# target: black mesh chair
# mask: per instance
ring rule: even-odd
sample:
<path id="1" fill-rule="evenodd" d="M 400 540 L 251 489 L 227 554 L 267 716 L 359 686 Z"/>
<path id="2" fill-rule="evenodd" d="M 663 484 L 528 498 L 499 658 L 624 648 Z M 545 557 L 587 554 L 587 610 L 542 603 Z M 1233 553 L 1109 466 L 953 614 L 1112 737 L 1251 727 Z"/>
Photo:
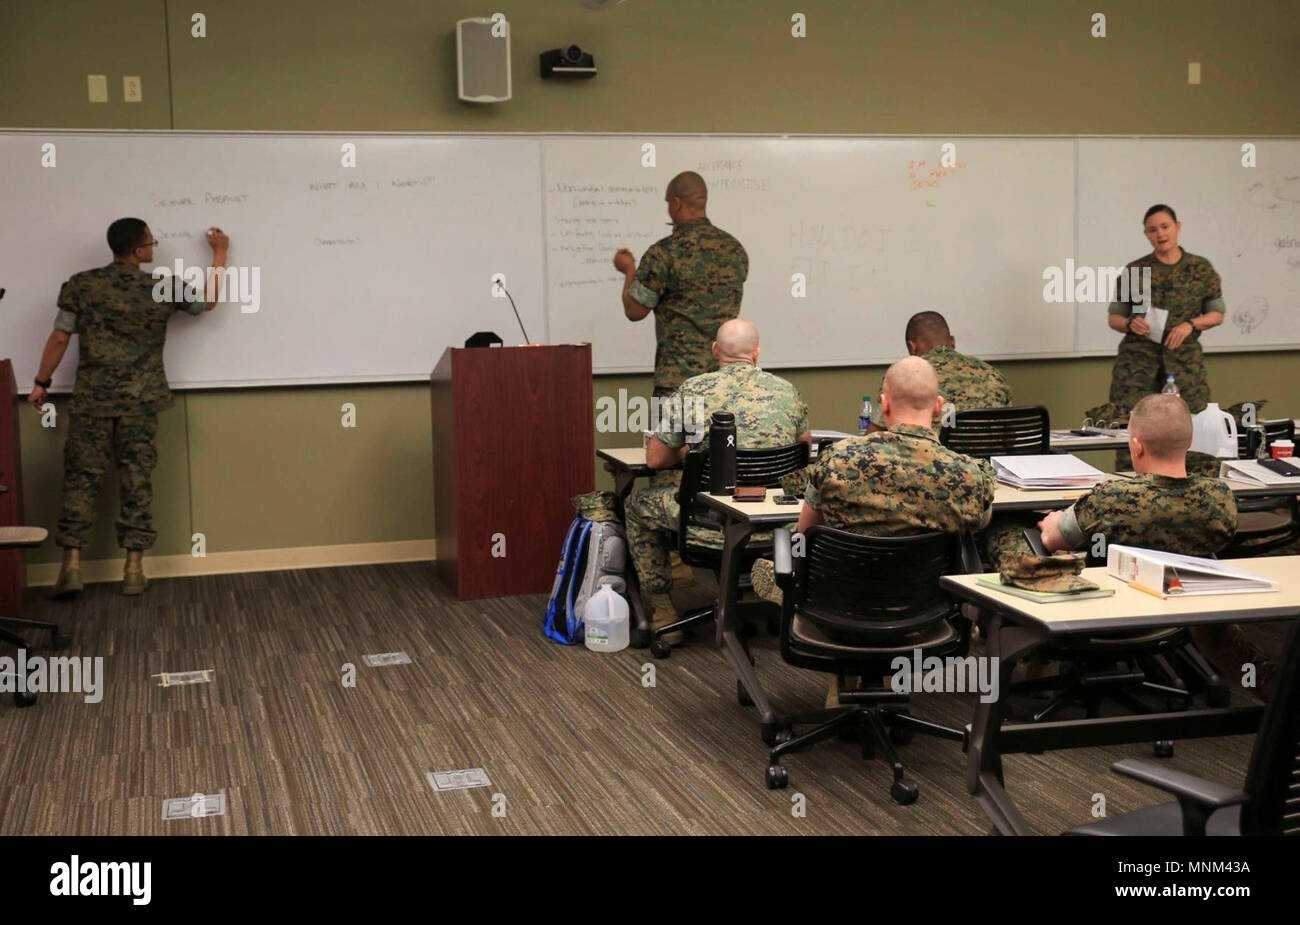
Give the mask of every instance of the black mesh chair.
<path id="1" fill-rule="evenodd" d="M 916 800 L 919 790 L 907 777 L 893 744 L 905 744 L 917 732 L 963 742 L 964 732 L 912 717 L 904 706 L 911 695 L 893 690 L 889 682 L 893 659 L 920 651 L 923 658 L 965 654 L 969 646 L 969 624 L 959 617 L 958 605 L 939 585 L 940 576 L 957 570 L 960 555 L 958 537 L 937 532 L 901 537 L 870 537 L 817 525 L 805 532 L 804 555 L 793 558 L 790 535 L 778 530 L 774 538 L 775 577 L 783 598 L 779 643 L 782 658 L 791 665 L 838 676 L 841 686 L 839 707 L 781 718 L 769 759 L 766 786 L 775 789 L 788 785 L 788 774 L 780 758 L 834 736 L 853 735 L 859 742 L 864 760 L 878 756 L 893 768 L 892 799 L 903 805 Z M 844 690 L 845 676 L 861 676 L 862 682 L 856 690 Z M 795 737 L 795 727 L 812 724 L 815 728 Z"/>
<path id="2" fill-rule="evenodd" d="M 1168 768 L 1128 758 L 1113 765 L 1111 770 L 1151 785 L 1177 797 L 1177 802 L 1156 805 L 1071 829 L 1070 835 L 1300 835 L 1300 711 L 1300 625 L 1292 624 L 1285 653 L 1257 734 L 1243 789 L 1234 789 Z"/>
<path id="3" fill-rule="evenodd" d="M 706 568 L 712 570 L 716 579 L 721 566 L 722 549 L 698 545 L 693 540 L 691 527 L 712 530 L 721 540 L 721 534 L 710 510 L 697 500 L 698 492 L 708 490 L 710 473 L 707 449 L 701 448 L 686 454 L 678 496 L 680 512 L 675 537 L 677 551 L 683 562 L 693 568 Z M 789 445 L 773 448 L 737 450 L 736 485 L 743 486 L 779 487 L 782 477 L 806 467 L 810 444 L 800 441 Z M 669 657 L 672 647 L 664 636 L 714 619 L 715 606 L 711 606 L 689 610 L 681 619 L 656 629 L 650 651 L 655 659 Z M 754 560 L 771 554 L 771 535 L 755 534 L 745 547 L 741 571 L 742 576 L 748 576 Z"/>
<path id="4" fill-rule="evenodd" d="M 985 459 L 995 456 L 1016 455 L 1043 455 L 1051 453 L 1049 413 L 1044 406 L 1021 405 L 1008 407 L 961 410 L 954 412 L 952 425 L 943 425 L 940 430 L 940 443 L 952 450 L 970 456 Z"/>
<path id="5" fill-rule="evenodd" d="M 1300 498 L 1291 495 L 1247 498 L 1238 499 L 1238 522 L 1236 535 L 1221 555 L 1226 558 L 1240 558 L 1267 555 L 1300 539 Z M 1268 444 L 1280 439 L 1295 440 L 1295 423 L 1291 418 L 1258 422 L 1264 427 Z M 1244 432 L 1238 432 L 1238 458 L 1246 458 L 1248 435 Z"/>

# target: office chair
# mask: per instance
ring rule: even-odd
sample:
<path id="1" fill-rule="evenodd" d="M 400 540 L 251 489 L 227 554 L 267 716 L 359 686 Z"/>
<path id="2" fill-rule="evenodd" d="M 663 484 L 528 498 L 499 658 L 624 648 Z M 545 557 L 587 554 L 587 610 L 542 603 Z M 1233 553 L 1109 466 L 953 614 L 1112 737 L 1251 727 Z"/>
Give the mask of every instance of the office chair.
<path id="1" fill-rule="evenodd" d="M 1292 496 L 1273 496 L 1238 499 L 1238 525 L 1233 540 L 1220 555 L 1225 558 L 1240 558 L 1267 555 L 1300 539 L 1300 498 Z M 1268 444 L 1280 439 L 1295 440 L 1295 423 L 1291 418 L 1258 422 L 1264 427 Z M 1238 433 L 1238 458 L 1246 458 L 1248 435 L 1244 431 Z"/>
<path id="2" fill-rule="evenodd" d="M 1234 789 L 1162 766 L 1127 758 L 1112 765 L 1112 771 L 1142 781 L 1177 797 L 1177 801 L 1153 806 L 1073 828 L 1067 835 L 1300 835 L 1300 815 L 1295 810 L 1300 791 L 1296 768 L 1300 768 L 1300 625 L 1293 623 L 1272 696 L 1265 708 L 1242 789 Z"/>
<path id="3" fill-rule="evenodd" d="M 36 621 L 0 616 L 0 640 L 21 649 L 31 648 L 25 639 L 9 629 L 33 629 L 49 631 L 51 640 L 51 647 L 56 650 L 67 648 L 69 639 L 60 633 L 56 624 L 45 621 Z M 46 540 L 47 532 L 44 528 L 23 526 L 0 527 L 0 551 L 12 549 L 38 547 Z M 15 691 L 12 696 L 16 705 L 26 707 L 35 703 L 36 693 Z M 0 486 L 0 493 L 6 489 Z"/>
<path id="4" fill-rule="evenodd" d="M 680 512 L 675 540 L 679 557 L 690 567 L 711 569 L 716 579 L 721 567 L 722 550 L 698 545 L 695 541 L 700 527 L 721 535 L 709 509 L 697 500 L 697 494 L 709 486 L 709 461 L 707 449 L 701 448 L 686 454 L 678 496 Z M 787 446 L 761 449 L 737 449 L 736 485 L 778 487 L 782 477 L 806 467 L 810 445 L 800 441 Z M 670 657 L 672 646 L 663 636 L 714 619 L 715 606 L 689 610 L 682 618 L 655 631 L 650 650 L 655 659 Z M 751 537 L 745 548 L 740 570 L 742 581 L 746 581 L 753 562 L 763 556 L 770 555 L 771 536 L 758 533 Z"/>
<path id="5" fill-rule="evenodd" d="M 984 459 L 995 456 L 1014 455 L 1044 455 L 1051 454 L 1049 414 L 1044 406 L 1021 405 L 1008 407 L 959 410 L 954 413 L 952 426 L 945 424 L 941 427 L 939 438 L 941 444 L 958 453 Z"/>
<path id="6" fill-rule="evenodd" d="M 906 777 L 894 744 L 906 744 L 916 732 L 962 742 L 964 731 L 914 718 L 905 707 L 911 695 L 891 689 L 892 660 L 901 655 L 911 659 L 918 648 L 923 658 L 965 654 L 969 646 L 969 623 L 959 618 L 957 603 L 940 587 L 939 577 L 955 570 L 959 555 L 958 537 L 938 532 L 896 537 L 869 537 L 819 525 L 805 532 L 804 556 L 792 557 L 790 535 L 778 530 L 774 537 L 775 578 L 783 597 L 779 640 L 781 656 L 788 664 L 837 676 L 843 689 L 845 676 L 857 675 L 863 679 L 857 690 L 840 690 L 840 707 L 783 717 L 769 756 L 766 783 L 772 789 L 788 786 L 788 774 L 780 758 L 833 736 L 854 735 L 866 760 L 879 755 L 893 770 L 891 798 L 900 805 L 916 801 L 919 791 L 916 783 Z M 815 728 L 795 737 L 795 726 L 813 724 Z"/>

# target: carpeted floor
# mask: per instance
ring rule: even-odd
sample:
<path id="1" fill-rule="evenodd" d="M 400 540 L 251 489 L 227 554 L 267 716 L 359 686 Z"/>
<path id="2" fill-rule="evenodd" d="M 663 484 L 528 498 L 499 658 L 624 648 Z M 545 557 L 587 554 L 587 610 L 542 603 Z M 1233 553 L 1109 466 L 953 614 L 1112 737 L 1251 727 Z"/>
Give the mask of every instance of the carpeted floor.
<path id="1" fill-rule="evenodd" d="M 28 617 L 57 619 L 73 643 L 62 655 L 104 657 L 103 702 L 87 704 L 79 694 L 47 694 L 26 710 L 0 699 L 0 834 L 981 834 L 989 827 L 964 785 L 964 756 L 956 743 L 918 737 L 902 755 L 922 794 L 911 807 L 891 803 L 885 765 L 860 760 L 853 744 L 833 741 L 787 759 L 790 788 L 769 792 L 763 783 L 767 759 L 753 711 L 737 704 L 734 677 L 705 634 L 659 663 L 638 649 L 603 655 L 553 644 L 540 632 L 541 596 L 460 602 L 448 597 L 427 563 L 155 580 L 145 596 L 125 599 L 114 584 L 91 585 L 79 601 L 55 605 L 36 590 Z M 1006 764 L 1007 785 L 1035 829 L 1051 834 L 1089 818 L 1095 792 L 1104 794 L 1110 814 L 1156 802 L 1159 794 L 1107 771 L 1118 757 L 1151 755 L 1149 745 L 1010 756 Z M 782 664 L 772 636 L 753 640 L 760 675 L 779 707 L 791 711 L 820 706 L 828 679 Z M 1252 739 L 1180 741 L 1173 765 L 1224 783 L 1241 782 Z M 163 822 L 162 800 L 200 792 L 227 794 L 227 816 Z M 956 726 L 971 720 L 973 696 L 926 695 L 913 701 L 914 713 Z M 425 780 L 426 771 L 484 767 L 492 787 L 439 794 Z M 215 668 L 212 684 L 162 688 L 151 674 Z M 361 655 L 398 650 L 409 652 L 413 665 L 366 668 Z M 356 665 L 356 687 L 342 685 L 344 663 Z M 642 665 L 654 666 L 655 686 L 642 686 Z M 805 815 L 792 814 L 796 793 L 805 797 Z"/>

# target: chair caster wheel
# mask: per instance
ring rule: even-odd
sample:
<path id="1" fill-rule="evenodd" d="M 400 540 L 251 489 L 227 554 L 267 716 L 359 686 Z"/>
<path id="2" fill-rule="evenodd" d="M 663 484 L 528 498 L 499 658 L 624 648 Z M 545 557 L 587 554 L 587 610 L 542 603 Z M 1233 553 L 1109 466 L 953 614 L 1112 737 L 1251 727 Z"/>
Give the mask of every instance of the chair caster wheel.
<path id="1" fill-rule="evenodd" d="M 672 646 L 662 639 L 655 639 L 650 646 L 650 650 L 653 658 L 658 659 L 670 658 L 672 651 Z"/>
<path id="2" fill-rule="evenodd" d="M 1175 697 L 1170 697 L 1166 698 L 1165 705 L 1166 712 L 1180 712 L 1189 709 L 1190 704 L 1188 698 Z"/>
<path id="3" fill-rule="evenodd" d="M 27 692 L 13 692 L 13 699 L 16 706 L 22 708 L 31 706 L 35 704 L 37 698 L 35 693 Z"/>
<path id="4" fill-rule="evenodd" d="M 788 772 L 784 767 L 777 765 L 771 765 L 767 768 L 766 777 L 766 782 L 768 789 L 780 789 L 785 788 L 788 784 Z"/>
<path id="5" fill-rule="evenodd" d="M 916 801 L 919 795 L 919 786 L 913 781 L 905 779 L 893 782 L 890 793 L 895 803 L 902 805 L 907 805 Z"/>
<path id="6" fill-rule="evenodd" d="M 738 680 L 736 684 L 737 700 L 740 705 L 746 707 L 753 706 L 754 702 L 745 688 L 742 682 Z"/>
<path id="7" fill-rule="evenodd" d="M 1155 757 L 1164 758 L 1168 758 L 1174 756 L 1174 742 L 1170 740 L 1159 740 L 1153 743 L 1153 753 Z"/>
<path id="8" fill-rule="evenodd" d="M 763 723 L 760 728 L 760 736 L 765 745 L 772 747 L 782 742 L 789 741 L 792 736 L 791 730 L 787 727 L 776 724 L 771 724 Z"/>
<path id="9" fill-rule="evenodd" d="M 784 728 L 777 731 L 774 737 L 774 743 L 777 745 L 783 744 L 789 742 L 793 739 L 793 732 L 788 728 Z"/>
<path id="10" fill-rule="evenodd" d="M 1207 687 L 1205 693 L 1207 705 L 1213 708 L 1227 708 L 1230 704 L 1230 692 L 1225 685 L 1219 684 L 1213 686 Z"/>
<path id="11" fill-rule="evenodd" d="M 632 648 L 641 649 L 647 648 L 651 642 L 651 631 L 644 629 L 640 629 L 634 628 L 630 634 L 630 644 Z"/>

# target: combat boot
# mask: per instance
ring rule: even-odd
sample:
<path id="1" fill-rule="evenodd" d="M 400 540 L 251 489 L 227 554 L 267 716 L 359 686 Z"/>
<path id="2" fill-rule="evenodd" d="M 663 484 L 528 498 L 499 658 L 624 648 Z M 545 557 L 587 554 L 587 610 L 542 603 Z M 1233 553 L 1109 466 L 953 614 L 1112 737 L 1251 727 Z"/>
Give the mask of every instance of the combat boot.
<path id="1" fill-rule="evenodd" d="M 62 565 L 54 588 L 53 599 L 58 600 L 69 600 L 78 596 L 83 591 L 83 584 L 80 572 L 80 548 L 74 547 L 64 547 Z"/>
<path id="2" fill-rule="evenodd" d="M 148 586 L 148 581 L 143 572 L 143 550 L 127 550 L 124 570 L 122 591 L 124 595 L 132 596 L 141 594 Z"/>
<path id="3" fill-rule="evenodd" d="M 679 616 L 669 593 L 651 593 L 646 596 L 652 608 L 651 623 L 652 629 L 657 630 L 662 627 L 677 621 Z M 676 631 L 659 637 L 671 646 L 680 645 L 684 638 L 682 631 Z"/>
<path id="4" fill-rule="evenodd" d="M 676 550 L 671 550 L 669 556 L 670 563 L 674 585 L 682 585 L 694 582 L 694 573 L 693 569 L 682 561 Z"/>

